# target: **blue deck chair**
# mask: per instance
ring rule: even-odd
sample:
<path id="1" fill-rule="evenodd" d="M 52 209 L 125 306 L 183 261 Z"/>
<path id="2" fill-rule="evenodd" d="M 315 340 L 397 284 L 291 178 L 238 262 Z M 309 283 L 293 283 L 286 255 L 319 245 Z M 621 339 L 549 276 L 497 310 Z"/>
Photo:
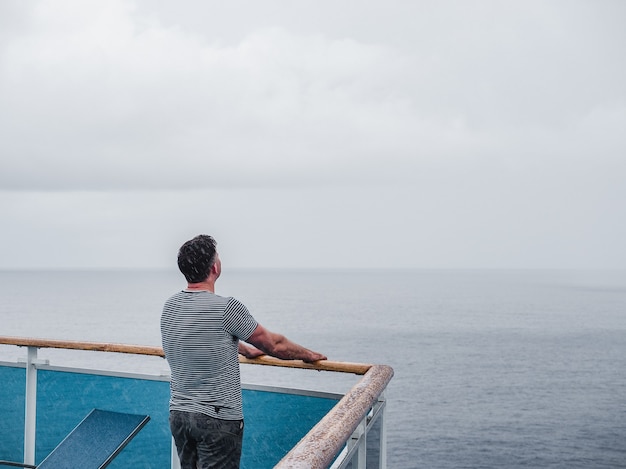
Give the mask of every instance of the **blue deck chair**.
<path id="1" fill-rule="evenodd" d="M 38 469 L 88 469 L 105 468 L 150 420 L 149 416 L 122 413 L 93 409 L 66 437 L 39 465 L 35 466 L 27 464 L 4 461 L 0 461 L 0 465 Z"/>

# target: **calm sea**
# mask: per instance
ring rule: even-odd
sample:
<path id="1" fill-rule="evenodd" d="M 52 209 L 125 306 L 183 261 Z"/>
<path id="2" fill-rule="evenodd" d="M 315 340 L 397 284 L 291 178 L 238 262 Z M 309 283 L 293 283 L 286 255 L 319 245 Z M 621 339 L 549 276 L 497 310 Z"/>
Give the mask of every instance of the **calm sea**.
<path id="1" fill-rule="evenodd" d="M 390 364 L 396 372 L 387 392 L 389 468 L 626 468 L 626 272 L 622 271 L 234 271 L 224 270 L 217 293 L 240 298 L 262 324 L 326 355 L 333 360 Z M 159 316 L 163 300 L 184 285 L 178 272 L 0 272 L 0 334 L 64 339 L 160 345 Z M 243 380 L 290 385 L 342 391 L 351 377 L 336 377 L 328 373 L 292 372 L 276 377 L 262 367 L 244 367 Z M 162 359 L 155 366 L 167 369 Z"/>

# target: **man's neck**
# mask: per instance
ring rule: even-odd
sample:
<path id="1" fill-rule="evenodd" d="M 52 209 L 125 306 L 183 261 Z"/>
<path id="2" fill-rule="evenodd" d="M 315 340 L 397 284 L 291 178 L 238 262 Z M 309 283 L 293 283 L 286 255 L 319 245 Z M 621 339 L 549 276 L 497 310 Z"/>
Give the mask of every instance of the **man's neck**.
<path id="1" fill-rule="evenodd" d="M 193 291 L 208 291 L 214 293 L 215 289 L 215 281 L 209 277 L 208 279 L 202 282 L 196 283 L 188 283 L 187 289 Z"/>

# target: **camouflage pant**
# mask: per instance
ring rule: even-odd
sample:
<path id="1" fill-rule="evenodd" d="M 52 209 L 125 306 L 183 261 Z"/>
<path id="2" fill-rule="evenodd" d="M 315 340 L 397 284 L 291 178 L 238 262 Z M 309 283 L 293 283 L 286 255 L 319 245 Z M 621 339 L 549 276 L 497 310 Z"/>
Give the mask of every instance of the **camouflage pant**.
<path id="1" fill-rule="evenodd" d="M 238 469 L 241 455 L 244 426 L 243 420 L 224 420 L 213 418 L 203 414 L 175 411 L 171 411 L 169 418 L 171 431 L 175 442 L 182 469 L 207 469 L 211 468 L 228 469 Z"/>

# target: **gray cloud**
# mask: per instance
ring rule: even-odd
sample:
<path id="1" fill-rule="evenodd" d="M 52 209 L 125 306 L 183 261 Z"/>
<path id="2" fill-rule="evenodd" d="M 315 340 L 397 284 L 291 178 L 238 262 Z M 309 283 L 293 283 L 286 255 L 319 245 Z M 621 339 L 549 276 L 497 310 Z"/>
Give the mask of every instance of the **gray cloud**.
<path id="1" fill-rule="evenodd" d="M 620 52 L 625 37 L 606 5 L 539 3 L 521 7 L 489 2 L 456 5 L 454 9 L 429 3 L 409 8 L 416 22 L 414 30 L 403 29 L 403 41 L 366 41 L 366 31 L 356 28 L 354 37 L 337 35 L 337 24 L 313 23 L 323 29 L 300 34 L 283 25 L 247 30 L 224 46 L 207 30 L 186 29 L 180 24 L 165 25 L 156 14 L 139 11 L 126 2 L 89 3 L 37 2 L 13 13 L 27 25 L 3 43 L 2 54 L 1 103 L 0 119 L 5 133 L 0 149 L 3 155 L 0 187 L 7 189 L 151 189 L 275 184 L 288 180 L 308 183 L 397 177 L 418 171 L 424 160 L 504 157 L 522 153 L 527 157 L 555 158 L 579 153 L 581 139 L 592 147 L 615 141 L 605 152 L 623 152 L 625 143 L 608 132 L 626 123 L 624 86 L 626 71 Z M 378 11 L 364 9 L 371 22 Z M 393 32 L 393 24 L 380 24 L 380 28 Z M 391 161 L 396 171 L 384 171 Z M 617 2 L 612 9 L 624 10 Z"/>
<path id="2" fill-rule="evenodd" d="M 8 1 L 0 3 L 0 215 L 8 227 L 0 235 L 1 266 L 142 266 L 169 265 L 163 254 L 182 239 L 207 230 L 239 249 L 230 258 L 238 266 L 369 266 L 365 257 L 374 238 L 385 250 L 384 266 L 471 267 L 623 266 L 626 262 L 621 240 L 626 234 L 622 205 L 626 195 L 622 175 L 626 173 L 626 118 L 625 3 L 617 1 L 445 2 L 345 2 L 309 1 L 156 2 Z M 43 232 L 51 245 L 33 242 Z M 262 254 L 251 248 L 261 242 L 266 248 Z"/>

